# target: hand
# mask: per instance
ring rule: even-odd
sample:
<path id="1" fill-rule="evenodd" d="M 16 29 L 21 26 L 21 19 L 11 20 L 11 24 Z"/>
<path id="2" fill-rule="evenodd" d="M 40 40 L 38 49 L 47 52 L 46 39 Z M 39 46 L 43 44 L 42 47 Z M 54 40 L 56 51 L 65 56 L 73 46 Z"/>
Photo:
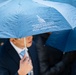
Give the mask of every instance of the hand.
<path id="1" fill-rule="evenodd" d="M 18 71 L 18 74 L 21 75 L 25 75 L 29 73 L 32 69 L 33 68 L 32 65 L 31 61 L 28 57 L 24 56 L 20 61 L 20 67 Z"/>

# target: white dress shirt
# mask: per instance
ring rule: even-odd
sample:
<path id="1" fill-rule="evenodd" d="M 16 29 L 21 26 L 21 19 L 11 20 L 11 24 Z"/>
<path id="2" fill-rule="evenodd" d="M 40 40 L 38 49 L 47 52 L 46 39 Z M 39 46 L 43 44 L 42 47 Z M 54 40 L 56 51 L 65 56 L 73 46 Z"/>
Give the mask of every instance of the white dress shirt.
<path id="1" fill-rule="evenodd" d="M 13 47 L 16 51 L 22 60 L 23 57 L 20 55 L 21 51 L 24 51 L 22 50 L 27 50 L 27 51 L 26 51 L 27 53 L 26 52 L 26 56 L 30 56 L 28 54 L 28 52 L 27 52 L 28 50 L 28 49 L 26 48 L 24 48 L 22 49 L 16 46 L 11 42 L 10 42 Z"/>

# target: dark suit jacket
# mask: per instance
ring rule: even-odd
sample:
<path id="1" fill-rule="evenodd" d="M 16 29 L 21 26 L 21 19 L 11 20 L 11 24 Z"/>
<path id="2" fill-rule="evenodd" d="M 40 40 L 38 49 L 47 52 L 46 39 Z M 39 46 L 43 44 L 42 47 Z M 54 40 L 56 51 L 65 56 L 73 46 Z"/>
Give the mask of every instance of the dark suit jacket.
<path id="1" fill-rule="evenodd" d="M 17 70 L 18 72 L 19 66 L 20 57 L 19 56 L 12 46 L 8 40 L 1 48 L 0 51 L 0 75 L 18 75 Z M 29 54 L 31 58 L 33 66 L 34 75 L 39 75 L 39 63 L 36 49 L 34 42 L 31 47 L 27 49 L 29 49 Z"/>

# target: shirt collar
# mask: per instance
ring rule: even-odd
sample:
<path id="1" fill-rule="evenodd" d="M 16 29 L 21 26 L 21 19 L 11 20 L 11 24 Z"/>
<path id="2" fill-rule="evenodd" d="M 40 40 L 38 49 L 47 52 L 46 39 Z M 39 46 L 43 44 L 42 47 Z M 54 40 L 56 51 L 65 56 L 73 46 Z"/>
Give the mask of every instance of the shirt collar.
<path id="1" fill-rule="evenodd" d="M 29 51 L 27 50 L 29 49 L 25 48 L 22 49 L 16 46 L 11 42 L 10 41 L 11 44 L 17 52 L 18 54 L 22 53 L 20 52 L 24 50 Z"/>

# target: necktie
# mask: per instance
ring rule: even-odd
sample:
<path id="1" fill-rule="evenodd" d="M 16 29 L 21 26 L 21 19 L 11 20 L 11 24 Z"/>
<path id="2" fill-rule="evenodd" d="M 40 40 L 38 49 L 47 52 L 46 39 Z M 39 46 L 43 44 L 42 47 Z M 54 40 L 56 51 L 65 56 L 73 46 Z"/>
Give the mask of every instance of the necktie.
<path id="1" fill-rule="evenodd" d="M 23 52 L 22 50 L 20 54 L 23 58 L 25 54 L 27 54 L 25 55 L 29 57 L 27 50 L 23 50 Z M 32 71 L 27 74 L 29 75 L 33 75 L 33 71 Z"/>
<path id="2" fill-rule="evenodd" d="M 20 54 L 23 58 L 25 54 L 25 50 L 24 50 L 23 51 L 22 50 Z"/>

